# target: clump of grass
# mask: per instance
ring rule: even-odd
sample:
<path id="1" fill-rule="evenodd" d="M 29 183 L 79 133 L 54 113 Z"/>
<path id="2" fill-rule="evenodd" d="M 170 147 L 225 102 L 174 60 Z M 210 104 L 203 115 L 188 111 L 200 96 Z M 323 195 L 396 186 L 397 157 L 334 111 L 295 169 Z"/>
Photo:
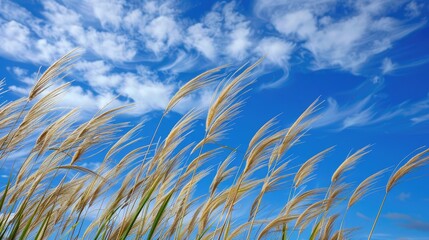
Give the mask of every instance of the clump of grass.
<path id="1" fill-rule="evenodd" d="M 330 185 L 326 188 L 305 189 L 304 185 L 314 179 L 317 173 L 317 166 L 332 149 L 315 149 L 315 155 L 302 163 L 288 158 L 288 152 L 304 135 L 316 118 L 321 102 L 317 99 L 287 128 L 277 129 L 277 117 L 266 122 L 253 136 L 245 153 L 241 156 L 234 147 L 223 145 L 221 141 L 231 129 L 233 121 L 240 113 L 245 100 L 245 95 L 253 84 L 252 71 L 262 60 L 239 69 L 231 75 L 224 74 L 226 65 L 206 71 L 188 82 L 174 95 L 162 115 L 155 130 L 148 134 L 143 122 L 134 126 L 114 120 L 118 115 L 126 111 L 130 106 L 101 110 L 85 122 L 77 119 L 79 111 L 74 109 L 67 112 L 59 111 L 57 105 L 68 88 L 69 83 L 58 86 L 79 56 L 79 50 L 73 50 L 49 67 L 37 80 L 27 97 L 3 104 L 0 108 L 0 162 L 2 170 L 7 168 L 10 174 L 0 190 L 0 239 L 129 239 L 133 238 L 156 239 L 260 239 L 268 237 L 287 239 L 296 231 L 299 239 L 306 233 L 310 239 L 343 239 L 353 234 L 353 228 L 342 229 L 346 213 L 355 203 L 371 192 L 379 178 L 386 170 L 371 175 L 355 188 L 353 192 L 348 191 L 350 184 L 345 182 L 347 173 L 368 151 L 368 147 L 364 147 L 346 158 L 333 173 Z M 205 120 L 201 111 L 192 110 L 185 114 L 171 129 L 165 137 L 158 136 L 158 131 L 162 124 L 162 119 L 185 97 L 200 89 L 215 82 L 219 83 Z M 405 175 L 429 161 L 429 149 L 425 149 L 413 157 L 391 175 L 385 187 L 385 195 L 368 238 L 370 239 L 388 193 Z M 263 198 L 268 192 L 289 190 L 289 196 L 283 207 L 271 209 L 272 217 L 260 216 L 260 209 L 267 206 Z M 190 142 L 194 124 L 200 121 L 204 121 L 204 136 L 196 142 Z M 252 199 L 248 209 L 248 218 L 237 215 L 237 206 L 244 210 L 243 199 Z M 95 169 L 85 168 L 85 163 L 95 158 L 102 160 Z M 14 154 L 30 147 L 24 160 L 11 159 Z M 151 137 L 148 144 L 142 144 L 141 131 Z M 343 214 L 334 207 L 344 203 L 347 209 Z M 211 184 L 204 190 L 204 183 L 211 179 Z M 206 194 L 195 195 L 196 189 Z M 338 230 L 336 221 L 342 217 Z M 234 161 L 238 161 L 242 164 L 237 166 Z"/>

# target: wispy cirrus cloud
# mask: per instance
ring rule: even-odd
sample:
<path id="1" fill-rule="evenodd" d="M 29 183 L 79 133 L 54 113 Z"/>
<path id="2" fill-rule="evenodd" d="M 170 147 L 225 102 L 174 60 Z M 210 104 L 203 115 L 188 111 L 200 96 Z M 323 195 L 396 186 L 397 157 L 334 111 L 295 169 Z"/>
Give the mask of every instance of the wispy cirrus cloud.
<path id="1" fill-rule="evenodd" d="M 398 199 L 401 201 L 405 201 L 411 197 L 411 193 L 403 192 L 402 192 L 397 196 L 397 200 Z"/>
<path id="2" fill-rule="evenodd" d="M 400 213 L 389 213 L 385 214 L 386 219 L 387 218 L 396 221 L 398 226 L 411 230 L 423 231 L 424 232 L 429 232 L 429 222 L 426 222 L 409 215 Z"/>
<path id="3" fill-rule="evenodd" d="M 338 101 L 332 97 L 328 97 L 326 106 L 322 111 L 319 120 L 315 122 L 314 127 L 330 127 L 340 131 L 348 128 L 368 126 L 379 124 L 394 120 L 404 121 L 408 123 L 408 125 L 420 124 L 429 120 L 428 114 L 429 110 L 429 93 L 425 98 L 412 101 L 405 101 L 395 105 L 388 105 L 376 95 L 378 90 L 369 92 L 366 96 L 354 102 L 347 104 L 344 103 L 340 105 Z"/>
<path id="4" fill-rule="evenodd" d="M 368 222 L 371 222 L 372 220 L 373 219 L 360 212 L 358 212 L 357 211 L 356 216 Z"/>

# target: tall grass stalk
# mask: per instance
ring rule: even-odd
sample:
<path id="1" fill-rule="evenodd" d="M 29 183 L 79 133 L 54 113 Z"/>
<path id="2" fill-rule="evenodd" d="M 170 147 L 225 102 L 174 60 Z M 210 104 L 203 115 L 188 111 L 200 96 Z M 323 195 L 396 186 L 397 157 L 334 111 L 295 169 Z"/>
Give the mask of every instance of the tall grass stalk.
<path id="1" fill-rule="evenodd" d="M 322 239 L 340 239 L 353 233 L 348 229 L 342 230 L 348 210 L 353 204 L 369 194 L 377 184 L 376 180 L 384 170 L 371 175 L 359 184 L 353 193 L 348 193 L 347 175 L 355 167 L 358 160 L 369 152 L 367 146 L 348 156 L 333 172 L 329 186 L 314 188 L 318 172 L 317 166 L 331 149 L 306 149 L 310 153 L 317 153 L 304 162 L 299 155 L 292 158 L 290 150 L 304 137 L 318 118 L 318 111 L 322 103 L 318 98 L 288 126 L 279 128 L 279 116 L 269 120 L 254 133 L 245 151 L 225 144 L 224 140 L 231 131 L 236 118 L 240 115 L 252 86 L 256 81 L 253 71 L 263 60 L 244 65 L 231 74 L 224 66 L 206 71 L 183 85 L 172 97 L 152 131 L 146 130 L 148 144 L 140 134 L 143 122 L 136 125 L 119 121 L 117 116 L 125 113 L 131 106 L 104 107 L 87 119 L 78 119 L 78 109 L 66 110 L 58 107 L 71 84 L 65 80 L 81 52 L 74 50 L 61 58 L 40 75 L 26 97 L 0 105 L 0 170 L 8 172 L 8 178 L 2 180 L 0 196 L 0 239 L 22 240 L 27 239 L 110 239 L 114 240 L 137 239 L 264 239 L 269 236 L 278 239 L 291 239 L 298 230 L 297 238 Z M 168 115 L 178 103 L 206 87 L 216 88 L 206 115 L 201 119 L 204 111 L 192 110 L 185 113 L 164 136 L 160 136 Z M 429 149 L 421 150 L 392 172 L 385 187 L 385 194 L 368 236 L 369 240 L 374 232 L 388 194 L 405 176 L 429 162 Z M 270 215 L 261 214 L 270 204 L 268 193 L 283 191 L 290 193 L 281 207 L 269 208 Z M 349 199 L 346 210 L 338 214 L 335 207 L 345 199 Z M 25 152 L 23 160 L 11 158 L 21 151 Z M 342 217 L 338 230 L 334 232 L 335 222 Z M 92 160 L 98 163 L 95 168 L 87 167 Z M 204 131 L 193 127 L 197 124 L 203 124 Z M 238 214 L 245 212 L 245 217 Z"/>

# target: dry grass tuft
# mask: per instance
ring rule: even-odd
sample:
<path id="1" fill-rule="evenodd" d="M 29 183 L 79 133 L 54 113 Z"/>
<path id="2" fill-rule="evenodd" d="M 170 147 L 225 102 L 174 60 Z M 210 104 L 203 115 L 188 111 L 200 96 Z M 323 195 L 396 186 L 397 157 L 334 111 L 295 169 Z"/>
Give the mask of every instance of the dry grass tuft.
<path id="1" fill-rule="evenodd" d="M 70 83 L 59 85 L 77 60 L 81 50 L 76 49 L 63 56 L 39 76 L 27 97 L 0 105 L 0 169 L 9 171 L 9 179 L 2 181 L 0 192 L 0 239 L 233 239 L 300 238 L 321 239 L 353 239 L 354 228 L 342 228 L 347 210 L 375 188 L 377 181 L 386 170 L 379 171 L 363 181 L 349 194 L 350 183 L 346 183 L 346 175 L 368 151 L 368 147 L 364 147 L 345 159 L 332 175 L 328 188 L 313 188 L 318 166 L 332 149 L 308 149 L 314 156 L 302 162 L 297 157 L 290 161 L 289 151 L 305 134 L 317 118 L 317 111 L 321 104 L 319 100 L 314 101 L 290 126 L 279 130 L 278 116 L 266 122 L 252 137 L 245 152 L 221 143 L 241 110 L 253 81 L 252 72 L 262 60 L 239 69 L 233 75 L 223 74 L 226 66 L 208 70 L 183 85 L 172 98 L 163 113 L 148 143 L 142 133 L 149 133 L 142 122 L 134 126 L 117 120 L 117 116 L 126 111 L 129 106 L 101 110 L 85 121 L 78 119 L 79 110 L 60 111 L 57 106 Z M 183 99 L 212 84 L 219 84 L 205 118 L 203 112 L 192 110 L 187 113 L 168 131 L 158 131 L 162 126 L 162 119 Z M 429 148 L 418 153 L 391 175 L 385 187 L 386 193 L 368 238 L 372 235 L 387 194 L 406 175 L 429 162 Z M 270 194 L 277 191 L 289 192 L 288 199 L 273 198 Z M 192 126 L 202 122 L 205 128 L 201 138 Z M 13 159 L 16 153 L 27 150 L 23 160 Z M 347 209 L 344 213 L 335 211 L 342 206 Z M 343 221 L 338 229 L 336 222 L 341 216 Z M 0 95 L 3 91 L 4 82 L 0 80 Z"/>

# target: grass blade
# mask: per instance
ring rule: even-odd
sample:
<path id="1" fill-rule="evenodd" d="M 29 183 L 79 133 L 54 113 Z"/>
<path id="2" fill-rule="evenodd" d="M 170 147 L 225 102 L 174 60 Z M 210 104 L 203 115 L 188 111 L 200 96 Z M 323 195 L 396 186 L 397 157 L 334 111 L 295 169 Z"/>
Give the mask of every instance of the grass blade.
<path id="1" fill-rule="evenodd" d="M 161 207 L 160 206 L 160 210 L 158 211 L 153 223 L 147 239 L 150 240 L 151 240 L 154 234 L 160 220 L 162 215 L 164 212 L 174 192 L 172 189 L 169 194 L 168 194 Z"/>

